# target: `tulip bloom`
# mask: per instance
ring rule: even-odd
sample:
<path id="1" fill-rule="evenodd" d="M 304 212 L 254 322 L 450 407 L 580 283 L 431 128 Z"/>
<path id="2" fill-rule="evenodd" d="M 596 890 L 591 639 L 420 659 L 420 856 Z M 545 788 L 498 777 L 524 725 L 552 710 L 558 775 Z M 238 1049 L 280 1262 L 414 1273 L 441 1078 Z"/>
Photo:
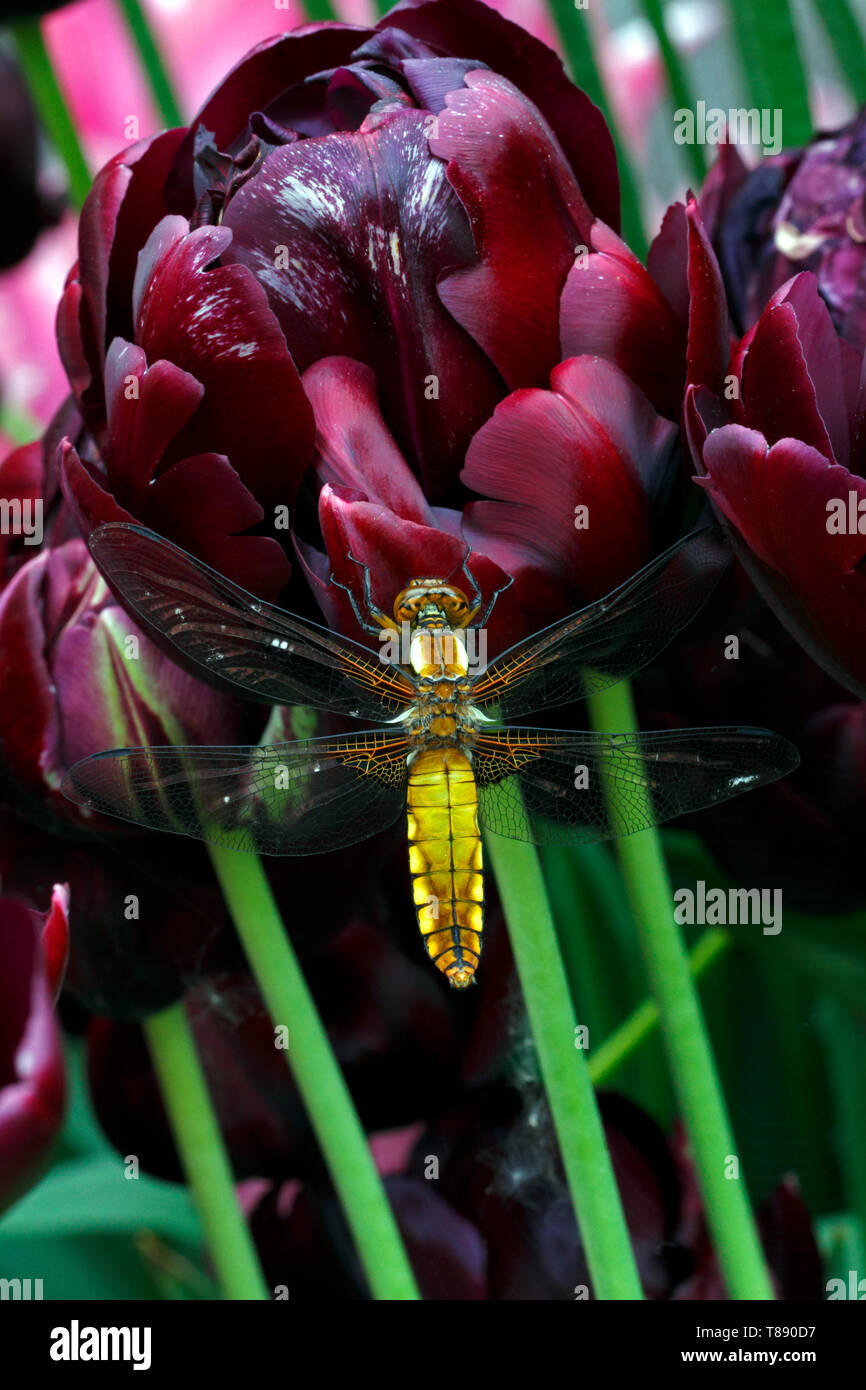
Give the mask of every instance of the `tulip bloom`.
<path id="1" fill-rule="evenodd" d="M 461 1032 L 465 1026 L 431 976 L 421 952 L 408 957 L 397 942 L 407 934 L 405 906 L 393 936 L 381 912 L 366 921 L 358 915 L 306 966 L 310 982 L 322 1007 L 322 1017 L 365 1129 L 394 1128 L 441 1107 L 458 1079 L 462 1059 Z M 300 1096 L 286 1074 L 284 1050 L 265 1009 L 255 981 L 241 970 L 208 976 L 189 991 L 186 1007 L 236 1177 L 314 1177 L 320 1170 L 320 1160 Z M 90 1085 L 99 1121 L 120 1152 L 135 1152 L 148 1172 L 178 1181 L 182 1174 L 141 1030 L 128 1024 L 103 1018 L 92 1020 L 87 1036 Z"/>
<path id="2" fill-rule="evenodd" d="M 805 148 L 766 159 L 749 172 L 733 147 L 724 147 L 701 192 L 701 208 L 718 253 L 736 326 L 741 333 L 754 326 L 769 297 L 798 271 L 812 271 L 839 336 L 863 353 L 866 348 L 866 294 L 863 287 L 866 264 L 866 115 L 863 111 L 838 130 L 817 135 Z"/>
<path id="3" fill-rule="evenodd" d="M 45 920 L 16 899 L 0 898 L 0 1212 L 36 1181 L 43 1171 L 64 1116 L 65 1086 L 61 1037 L 54 1013 L 54 1001 L 65 959 L 68 931 L 66 915 L 68 903 L 63 889 L 55 889 L 51 908 Z"/>
<path id="4" fill-rule="evenodd" d="M 313 24 L 260 44 L 228 75 L 186 130 L 166 132 L 120 153 L 99 175 L 81 218 L 79 262 L 71 274 L 58 317 L 59 346 L 84 424 L 65 447 L 63 469 L 67 494 L 83 531 L 104 520 L 134 519 L 149 524 L 255 591 L 274 598 L 288 578 L 283 513 L 292 505 L 312 454 L 315 420 L 300 375 L 326 355 L 348 356 L 375 371 L 386 425 L 432 504 L 460 495 L 458 476 L 469 441 L 510 388 L 544 386 L 560 358 L 559 298 L 578 244 L 587 243 L 594 215 L 618 224 L 618 185 L 612 141 L 599 111 L 567 80 L 557 56 L 476 0 L 398 7 L 375 28 Z"/>
<path id="5" fill-rule="evenodd" d="M 300 544 L 302 562 L 328 620 L 358 636 L 351 605 L 328 581 L 356 586 L 365 564 L 384 608 L 413 572 L 457 573 L 472 546 L 468 569 L 485 597 L 512 575 L 515 589 L 497 605 L 495 646 L 609 591 L 648 561 L 679 529 L 678 425 L 685 382 L 719 388 L 727 356 L 727 323 L 721 282 L 693 200 L 670 210 L 646 270 L 618 238 L 618 182 L 612 140 L 599 111 L 568 80 L 554 52 L 475 0 L 431 0 L 397 7 L 374 28 L 312 24 L 260 44 L 229 73 L 189 125 L 124 150 L 101 171 L 81 217 L 80 250 L 58 314 L 58 339 L 81 420 L 60 453 L 65 493 L 83 533 L 106 520 L 140 520 L 259 594 L 274 598 L 288 580 L 287 514 L 310 478 L 317 492 L 322 549 Z"/>
<path id="6" fill-rule="evenodd" d="M 802 645 L 839 682 L 862 697 L 866 692 L 866 456 L 864 449 L 866 406 L 859 354 L 838 336 L 813 274 L 804 271 L 775 293 L 735 355 L 730 424 L 722 402 L 705 389 L 690 388 L 687 412 L 693 454 L 704 486 L 740 541 L 742 558 L 757 586 Z"/>
<path id="7" fill-rule="evenodd" d="M 482 594 L 489 596 L 510 577 L 515 581 L 494 607 L 490 630 L 491 652 L 612 590 L 651 559 L 677 524 L 680 451 L 679 417 L 686 383 L 721 391 L 728 354 L 727 316 L 720 276 L 694 201 L 670 209 L 645 269 L 612 230 L 598 221 L 565 279 L 558 302 L 556 362 L 542 384 L 518 388 L 500 400 L 469 442 L 460 480 L 480 497 L 458 509 L 432 505 L 387 423 L 381 386 L 371 369 L 346 357 L 326 357 L 307 369 L 301 381 L 317 422 L 311 470 L 319 491 L 318 518 L 326 555 L 296 541 L 308 578 L 331 625 L 364 640 L 345 591 L 330 584 L 331 575 L 363 601 L 359 565 L 368 567 L 373 599 L 386 610 L 410 573 L 458 574 L 471 546 L 467 568 Z"/>
<path id="8" fill-rule="evenodd" d="M 49 860 L 52 874 L 58 857 L 80 908 L 69 967 L 69 987 L 91 1010 L 136 1018 L 174 1001 L 190 977 L 231 960 L 231 936 L 221 899 L 212 884 L 206 853 L 180 844 L 161 847 L 156 860 L 151 843 L 123 852 L 131 832 L 76 808 L 59 790 L 63 774 L 79 757 L 120 745 L 175 742 L 229 743 L 256 740 L 264 717 L 202 684 L 157 650 L 113 600 L 80 538 L 37 552 L 18 569 L 0 596 L 0 759 L 7 783 L 12 785 L 10 820 L 0 839 L 0 876 L 30 895 L 44 876 L 45 838 L 11 818 L 12 804 L 17 815 L 54 813 L 58 824 L 99 833 L 102 841 L 55 847 Z"/>
<path id="9" fill-rule="evenodd" d="M 851 699 L 806 653 L 765 604 L 756 604 L 751 584 L 737 564 L 718 587 L 701 630 L 677 643 L 637 684 L 641 721 L 658 728 L 731 723 L 772 727 L 795 744 L 802 760 L 796 772 L 743 798 L 702 811 L 688 822 L 733 882 L 769 884 L 782 888 L 786 910 L 822 915 L 851 912 L 866 905 L 866 888 L 859 864 L 859 848 L 866 833 L 866 704 Z M 736 631 L 739 643 L 737 660 L 724 659 L 726 638 Z M 833 883 L 832 901 L 828 903 L 827 882 Z"/>
<path id="10" fill-rule="evenodd" d="M 523 1108 L 519 1094 L 499 1085 L 463 1095 L 462 1102 L 417 1139 L 408 1159 L 388 1167 L 385 1185 L 422 1293 L 427 1300 L 569 1300 L 591 1298 L 591 1282 L 564 1179 L 552 1148 L 544 1110 Z M 710 1244 L 693 1168 L 678 1134 L 669 1143 L 652 1118 L 623 1097 L 608 1092 L 600 1097 L 604 1124 L 645 1297 L 654 1300 L 721 1300 L 725 1289 Z M 358 1268 L 346 1264 L 342 1220 L 334 1198 L 316 1183 L 245 1183 L 242 1195 L 270 1286 L 287 1286 L 293 1297 L 363 1298 L 366 1291 Z M 820 1258 L 804 1204 L 794 1182 L 788 1179 L 761 1205 L 758 1221 L 780 1298 L 820 1299 L 823 1295 Z M 430 1155 L 439 1160 L 437 1181 L 430 1181 Z"/>
<path id="11" fill-rule="evenodd" d="M 245 712 L 234 702 L 196 681 L 156 650 L 113 600 L 80 539 L 51 550 L 43 550 L 18 571 L 0 597 L 0 649 L 5 655 L 0 667 L 0 750 L 6 770 L 20 789 L 44 804 L 49 803 L 62 818 L 81 817 L 58 789 L 63 772 L 80 757 L 110 747 L 142 742 L 233 742 L 243 726 Z"/>

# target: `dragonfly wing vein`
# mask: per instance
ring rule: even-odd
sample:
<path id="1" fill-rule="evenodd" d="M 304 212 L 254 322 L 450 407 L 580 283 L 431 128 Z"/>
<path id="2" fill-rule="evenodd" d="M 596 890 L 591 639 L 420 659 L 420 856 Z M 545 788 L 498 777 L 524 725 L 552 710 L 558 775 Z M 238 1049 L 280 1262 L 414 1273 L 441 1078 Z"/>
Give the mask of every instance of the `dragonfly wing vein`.
<path id="1" fill-rule="evenodd" d="M 176 747 L 113 750 L 81 761 L 68 772 L 63 789 L 70 798 L 98 812 L 125 819 L 146 828 L 188 835 L 221 846 L 273 855 L 300 855 L 326 852 L 358 843 L 395 823 L 405 808 L 407 740 L 403 736 L 374 732 L 337 739 L 320 739 L 263 747 L 188 748 Z"/>
<path id="2" fill-rule="evenodd" d="M 404 709 L 417 692 L 409 673 L 378 659 L 377 655 L 359 644 L 260 600 L 156 533 L 125 523 L 109 523 L 97 529 L 87 542 L 97 564 L 148 632 L 211 682 L 237 695 L 271 704 L 302 704 L 380 723 Z"/>
<path id="3" fill-rule="evenodd" d="M 479 821 L 484 828 L 500 835 L 539 844 L 565 844 L 618 838 L 715 804 L 778 779 L 796 769 L 799 755 L 785 738 L 766 730 L 739 727 L 632 733 L 620 735 L 512 727 L 478 736 L 471 758 L 479 790 Z"/>

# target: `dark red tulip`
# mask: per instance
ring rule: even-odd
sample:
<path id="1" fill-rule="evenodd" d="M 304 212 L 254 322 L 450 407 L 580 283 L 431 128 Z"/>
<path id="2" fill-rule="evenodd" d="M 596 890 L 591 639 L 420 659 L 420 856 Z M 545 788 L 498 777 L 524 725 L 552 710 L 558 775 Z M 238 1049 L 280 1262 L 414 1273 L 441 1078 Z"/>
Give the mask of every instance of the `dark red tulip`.
<path id="1" fill-rule="evenodd" d="M 618 223 L 618 184 L 612 141 L 598 109 L 567 80 L 557 55 L 476 0 L 433 0 L 397 8 L 374 28 L 317 23 L 260 44 L 230 72 L 186 129 L 164 133 L 122 152 L 99 174 L 81 217 L 79 252 L 58 315 L 58 342 L 84 426 L 71 435 L 62 454 L 65 492 L 84 533 L 103 520 L 134 519 L 151 526 L 255 591 L 273 598 L 288 578 L 284 522 L 311 456 L 314 418 L 299 375 L 336 353 L 375 372 L 385 424 L 431 503 L 461 496 L 458 477 L 470 439 L 510 388 L 545 384 L 560 358 L 559 300 L 578 242 L 587 242 L 594 215 Z"/>
<path id="2" fill-rule="evenodd" d="M 21 901 L 0 898 L 0 1212 L 36 1181 L 46 1165 L 63 1117 L 65 1090 L 62 1045 L 53 1007 L 56 978 L 50 980 L 39 930 L 46 931 L 50 954 L 60 945 L 65 906 L 59 897 L 53 906 L 54 922 L 42 928 L 37 915 Z M 54 953 L 53 964 L 56 969 L 58 958 Z"/>
<path id="3" fill-rule="evenodd" d="M 394 598 L 414 575 L 446 577 L 487 606 L 511 578 L 513 582 L 495 601 L 487 627 L 489 656 L 560 615 L 588 603 L 619 585 L 652 557 L 675 511 L 670 502 L 679 476 L 679 432 L 674 424 L 657 413 L 642 392 L 620 368 L 598 358 L 581 357 L 560 363 L 551 374 L 549 389 L 525 388 L 506 397 L 470 442 L 461 479 L 485 499 L 467 503 L 461 510 L 431 506 L 384 421 L 372 370 L 347 358 L 325 358 L 306 371 L 302 382 L 315 411 L 317 430 L 312 473 L 318 487 L 318 521 L 325 552 L 296 539 L 300 558 L 318 602 L 332 626 L 367 642 L 354 608 L 366 614 L 365 567 L 372 605 L 391 615 Z"/>
<path id="4" fill-rule="evenodd" d="M 790 910 L 822 915 L 852 911 L 866 903 L 866 889 L 859 865 L 859 847 L 866 832 L 866 705 L 853 699 L 812 660 L 755 593 L 739 566 L 734 566 L 730 582 L 720 585 L 698 633 L 687 633 L 667 651 L 665 660 L 638 679 L 638 700 L 642 723 L 651 727 L 689 727 L 701 722 L 711 725 L 755 724 L 774 728 L 791 740 L 800 753 L 800 767 L 791 775 L 732 805 L 720 805 L 693 817 L 691 822 L 723 870 L 739 882 L 778 885 Z M 737 637 L 736 656 L 727 655 L 729 636 Z M 827 884 L 833 882 L 833 893 L 828 899 Z"/>
<path id="5" fill-rule="evenodd" d="M 69 885 L 56 884 L 53 888 L 50 908 L 40 926 L 40 944 L 45 966 L 46 981 L 54 999 L 58 997 L 63 983 L 69 956 Z"/>
<path id="6" fill-rule="evenodd" d="M 740 538 L 742 556 L 760 590 L 808 652 L 840 682 L 862 698 L 866 687 L 866 578 L 866 464 L 860 367 L 866 346 L 866 301 L 864 297 L 866 146 L 862 113 L 838 131 L 818 135 L 805 149 L 770 158 L 749 172 L 733 149 L 725 146 L 702 191 L 701 208 L 722 266 L 736 327 L 747 332 L 732 362 L 732 376 L 716 404 L 701 391 L 692 395 L 688 412 L 693 449 L 703 483 Z"/>
<path id="7" fill-rule="evenodd" d="M 466 484 L 485 497 L 465 508 L 467 536 L 515 578 L 515 595 L 538 628 L 557 613 L 578 608 L 618 586 L 652 558 L 679 463 L 677 427 L 658 415 L 636 384 L 615 365 L 595 357 L 575 357 L 558 365 L 551 374 L 549 388 L 520 390 L 505 399 L 471 442 L 462 476 Z"/>
<path id="8" fill-rule="evenodd" d="M 591 1296 L 591 1286 L 570 1199 L 556 1153 L 546 1103 L 537 1084 L 519 1094 L 501 1084 L 465 1094 L 459 1107 L 435 1122 L 417 1142 L 409 1169 L 418 1178 L 431 1171 L 430 1158 L 438 1159 L 438 1179 L 430 1185 L 480 1231 L 487 1253 L 488 1297 L 494 1299 L 572 1299 Z M 645 1113 L 618 1096 L 601 1097 L 605 1131 L 646 1295 L 664 1298 L 676 1271 L 688 1266 L 688 1257 L 669 1248 L 679 1208 L 675 1167 L 660 1130 Z"/>
<path id="9" fill-rule="evenodd" d="M 387 612 L 408 578 L 433 571 L 479 591 L 485 605 L 510 576 L 515 582 L 494 609 L 490 639 L 494 648 L 621 583 L 679 532 L 681 507 L 677 430 L 686 383 L 721 390 L 728 353 L 728 325 L 721 280 L 693 198 L 670 209 L 645 269 L 618 238 L 618 185 L 611 138 L 597 109 L 568 81 L 554 53 L 475 0 L 432 0 L 398 6 L 373 29 L 315 24 L 260 44 L 229 73 L 190 125 L 121 152 L 100 174 L 82 215 L 79 264 L 71 274 L 57 320 L 60 347 L 81 419 L 61 453 L 65 493 L 83 533 L 105 519 L 140 519 L 255 591 L 272 597 L 287 580 L 287 515 L 297 496 L 302 519 L 315 496 L 319 526 L 299 548 L 308 578 L 330 623 L 359 635 L 346 585 L 357 599 L 367 565 L 374 599 Z"/>
<path id="10" fill-rule="evenodd" d="M 42 463 L 42 443 L 38 441 L 13 450 L 0 463 L 0 495 L 7 504 L 10 521 L 0 531 L 0 592 L 17 559 L 33 555 L 42 541 L 44 533 L 44 479 Z"/>
<path id="11" fill-rule="evenodd" d="M 305 1301 L 332 1299 L 356 1301 L 365 1297 L 366 1288 L 335 1197 L 294 1182 L 277 1183 L 264 1181 L 243 1183 L 240 1193 L 267 1282 L 277 1298 Z M 438 1194 L 434 1184 L 398 1173 L 385 1177 L 384 1185 L 423 1300 L 479 1301 L 487 1298 L 486 1253 L 479 1229 Z"/>
<path id="12" fill-rule="evenodd" d="M 515 579 L 514 594 L 531 628 L 607 593 L 644 565 L 677 527 L 681 511 L 679 422 L 687 384 L 721 391 L 729 352 L 728 321 L 722 282 L 694 200 L 670 207 L 644 267 L 608 226 L 596 220 L 588 242 L 569 271 L 560 300 L 560 338 L 563 357 L 541 389 L 520 389 L 502 401 L 471 441 L 461 479 L 482 498 L 465 506 L 463 531 L 474 547 L 490 556 Z"/>
<path id="13" fill-rule="evenodd" d="M 48 425 L 41 440 L 15 448 L 0 461 L 0 497 L 6 502 L 5 525 L 0 531 L 0 593 L 18 569 L 39 552 L 40 547 L 57 546 L 79 536 L 78 527 L 60 491 L 57 456 L 59 443 L 70 431 L 77 431 L 82 423 L 71 397 L 62 404 Z"/>
<path id="14" fill-rule="evenodd" d="M 721 275 L 693 196 L 686 205 L 677 203 L 669 207 L 644 267 L 627 246 L 600 221 L 592 227 L 589 255 L 578 259 L 569 274 L 561 299 L 561 342 L 563 356 L 592 353 L 616 364 L 639 386 L 658 412 L 679 422 L 685 384 L 704 385 L 715 391 L 721 390 L 729 355 L 728 315 Z"/>
<path id="15" fill-rule="evenodd" d="M 87 1010 L 123 1020 L 140 1019 L 177 1001 L 195 982 L 210 972 L 237 968 L 242 956 L 205 849 L 175 836 L 118 838 L 116 830 L 111 839 L 103 837 L 63 847 L 61 861 L 77 907 L 65 991 Z M 38 856 L 34 856 L 32 870 L 38 871 Z"/>
<path id="16" fill-rule="evenodd" d="M 738 332 L 754 326 L 770 296 L 798 271 L 813 271 L 838 334 L 862 353 L 866 348 L 866 292 L 863 285 L 866 256 L 866 115 L 863 111 L 836 131 L 819 133 L 805 148 L 768 158 L 749 171 L 733 147 L 724 147 L 710 173 L 701 194 L 701 208 L 717 250 Z"/>
<path id="17" fill-rule="evenodd" d="M 371 602 L 391 616 L 394 599 L 414 575 L 445 576 L 471 594 L 473 582 L 487 601 L 507 583 L 516 552 L 486 545 L 486 537 L 473 538 L 471 556 L 459 511 L 430 505 L 387 427 L 380 409 L 374 376 L 370 368 L 346 358 L 327 358 L 305 372 L 304 385 L 316 413 L 317 431 L 313 476 L 319 485 L 318 521 L 326 553 L 297 541 L 299 554 L 314 594 L 331 625 L 358 639 L 371 641 L 359 624 L 345 586 L 350 588 L 363 617 L 366 602 L 363 566 L 368 570 Z M 491 641 L 502 646 L 525 630 L 523 585 L 515 585 L 494 605 Z"/>
<path id="18" fill-rule="evenodd" d="M 5 770 L 21 791 L 42 805 L 49 804 L 61 818 L 86 824 L 93 820 L 68 802 L 58 788 L 63 773 L 80 757 L 112 747 L 178 741 L 221 743 L 236 741 L 249 712 L 184 673 L 148 641 L 112 599 L 81 541 L 77 540 L 38 553 L 19 570 L 0 596 L 0 753 Z"/>
<path id="19" fill-rule="evenodd" d="M 795 1301 L 821 1301 L 825 1296 L 821 1257 L 815 1239 L 810 1218 L 795 1177 L 787 1174 L 756 1210 L 756 1223 L 778 1299 Z M 678 1284 L 670 1296 L 676 1301 L 725 1301 L 729 1298 L 711 1243 L 702 1208 L 696 1173 L 687 1152 L 687 1145 L 682 1126 L 677 1126 L 670 1145 L 675 1157 L 681 1186 L 680 1217 L 676 1239 L 691 1250 L 694 1265 L 686 1278 Z"/>
<path id="20" fill-rule="evenodd" d="M 379 916 L 368 922 L 357 916 L 318 953 L 306 952 L 305 971 L 362 1121 L 370 1131 L 395 1128 L 442 1104 L 454 1086 L 460 1065 L 460 1040 L 468 1025 L 432 977 L 420 948 L 413 950 L 411 914 L 404 901 L 402 915 L 408 945 L 400 948 Z M 288 1075 L 285 1052 L 275 1042 L 274 1028 L 252 977 L 238 970 L 206 978 L 188 992 L 187 1008 L 236 1177 L 322 1177 L 321 1162 L 301 1100 Z M 110 1138 L 121 1152 L 136 1152 L 145 1168 L 158 1175 L 177 1179 L 182 1175 L 142 1035 L 133 1026 L 97 1018 L 88 1033 L 90 1083 L 99 1118 Z"/>
<path id="21" fill-rule="evenodd" d="M 461 1104 L 420 1136 L 407 1163 L 394 1156 L 382 1164 L 387 1191 L 424 1299 L 441 1300 L 576 1300 L 593 1296 L 572 1207 L 542 1109 L 526 1109 L 513 1091 L 497 1086 L 465 1093 Z M 715 1299 L 723 1287 L 708 1242 L 693 1171 L 682 1155 L 678 1138 L 669 1144 L 654 1121 L 626 1099 L 609 1093 L 601 1098 L 605 1129 L 645 1294 L 650 1299 Z M 293 1299 L 359 1299 L 368 1295 L 335 1197 L 319 1183 L 246 1183 L 242 1194 L 270 1286 Z M 823 1296 L 820 1262 L 805 1208 L 794 1183 L 788 1180 L 762 1205 L 759 1222 L 780 1298 L 819 1299 Z"/>
<path id="22" fill-rule="evenodd" d="M 805 648 L 837 680 L 862 697 L 866 692 L 866 501 L 866 389 L 862 388 L 860 356 L 838 336 L 813 274 L 804 271 L 774 294 L 755 326 L 743 340 L 732 365 L 730 400 L 723 401 L 704 388 L 690 388 L 687 411 L 692 450 L 702 485 L 733 529 L 746 567 L 760 591 Z"/>

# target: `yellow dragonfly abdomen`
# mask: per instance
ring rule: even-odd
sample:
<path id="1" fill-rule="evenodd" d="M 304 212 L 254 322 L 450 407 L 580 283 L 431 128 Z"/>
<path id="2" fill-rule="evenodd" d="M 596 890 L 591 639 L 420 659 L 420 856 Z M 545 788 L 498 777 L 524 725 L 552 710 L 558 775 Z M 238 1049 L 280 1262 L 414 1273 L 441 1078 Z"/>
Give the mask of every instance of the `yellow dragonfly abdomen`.
<path id="1" fill-rule="evenodd" d="M 478 798 L 472 767 L 467 755 L 454 746 L 420 750 L 410 763 L 408 779 L 408 830 L 410 865 L 418 921 L 428 956 L 455 988 L 466 988 L 472 981 L 480 959 L 483 924 L 482 846 L 478 825 Z"/>

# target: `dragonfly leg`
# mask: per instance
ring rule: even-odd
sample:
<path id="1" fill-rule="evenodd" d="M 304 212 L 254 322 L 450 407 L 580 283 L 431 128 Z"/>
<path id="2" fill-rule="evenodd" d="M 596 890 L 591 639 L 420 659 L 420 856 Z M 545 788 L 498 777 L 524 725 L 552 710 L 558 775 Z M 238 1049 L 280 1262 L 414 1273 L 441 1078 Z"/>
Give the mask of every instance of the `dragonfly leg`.
<path id="1" fill-rule="evenodd" d="M 467 550 L 461 566 L 462 571 L 468 579 L 471 586 L 474 603 L 466 622 L 467 627 L 470 623 L 478 627 L 485 626 L 491 615 L 497 598 L 514 583 L 514 576 L 509 576 L 504 584 L 495 590 L 489 602 L 479 620 L 478 615 L 483 603 L 483 594 L 474 576 L 468 566 L 468 562 L 472 552 L 472 546 L 467 544 Z"/>
<path id="2" fill-rule="evenodd" d="M 488 622 L 493 611 L 496 602 L 499 596 L 512 586 L 514 582 L 514 577 L 509 575 L 505 583 L 498 587 L 493 593 L 486 608 L 481 616 L 474 623 L 475 627 L 483 628 Z"/>
<path id="3" fill-rule="evenodd" d="M 477 613 L 483 602 L 483 594 L 474 576 L 468 566 L 468 562 L 472 552 L 471 544 L 467 544 L 467 549 L 461 565 L 461 569 L 468 579 L 472 590 L 472 597 L 474 601 L 472 612 Z"/>
<path id="4" fill-rule="evenodd" d="M 372 596 L 369 566 L 355 558 L 349 550 L 346 557 L 362 569 L 364 597 L 368 616 L 365 618 L 352 587 L 337 580 L 332 571 L 329 581 L 347 593 L 355 616 L 360 626 L 366 631 L 377 635 L 384 628 L 393 628 L 394 624 L 374 602 Z"/>

